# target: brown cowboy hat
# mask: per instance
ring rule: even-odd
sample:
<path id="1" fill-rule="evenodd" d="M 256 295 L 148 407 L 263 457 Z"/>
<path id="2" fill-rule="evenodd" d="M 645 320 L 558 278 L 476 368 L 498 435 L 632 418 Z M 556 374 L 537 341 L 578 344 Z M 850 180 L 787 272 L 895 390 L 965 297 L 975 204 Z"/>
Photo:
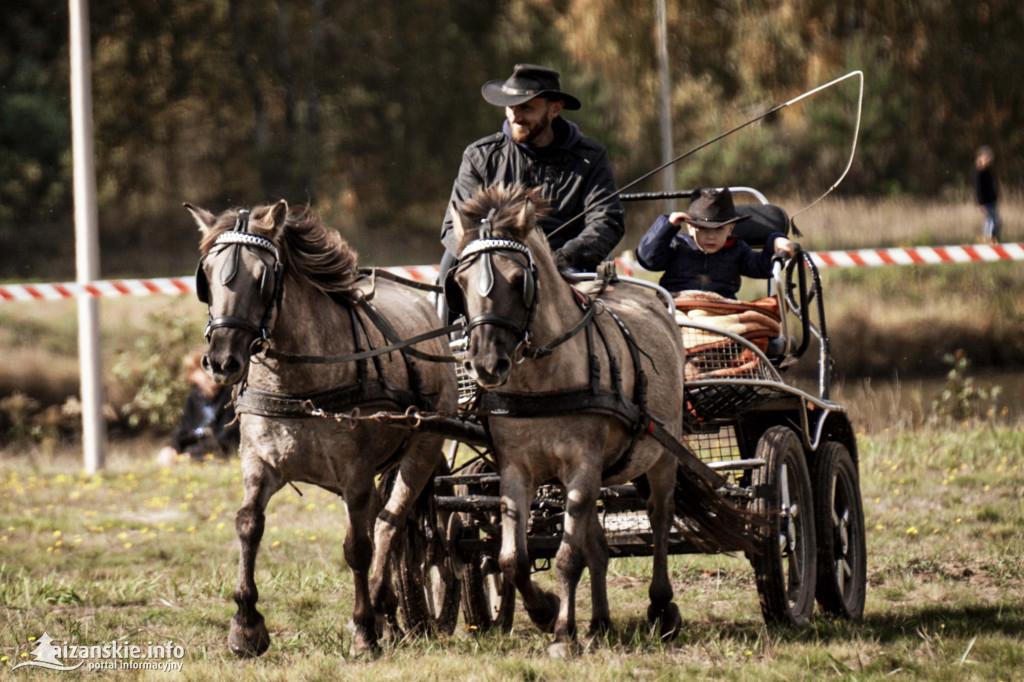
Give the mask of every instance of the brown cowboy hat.
<path id="1" fill-rule="evenodd" d="M 565 109 L 574 110 L 580 109 L 581 103 L 575 97 L 560 91 L 559 73 L 545 67 L 529 64 L 516 64 L 513 73 L 508 79 L 489 81 L 482 86 L 481 90 L 484 100 L 496 106 L 515 106 L 539 96 L 554 100 L 562 100 Z"/>
<path id="2" fill-rule="evenodd" d="M 705 188 L 703 189 L 695 189 L 691 195 L 691 203 L 687 212 L 688 217 L 685 221 L 699 227 L 718 228 L 741 221 L 750 216 L 737 215 L 731 193 L 728 188 L 717 189 Z"/>

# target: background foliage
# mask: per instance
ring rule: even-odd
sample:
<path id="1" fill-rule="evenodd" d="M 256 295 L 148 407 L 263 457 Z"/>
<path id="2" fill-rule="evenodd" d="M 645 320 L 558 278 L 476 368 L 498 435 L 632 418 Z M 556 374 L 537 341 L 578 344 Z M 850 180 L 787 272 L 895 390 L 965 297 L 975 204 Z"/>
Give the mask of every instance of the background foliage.
<path id="1" fill-rule="evenodd" d="M 654 2 L 626 0 L 421 0 L 413 12 L 403 0 L 261 0 L 108 0 L 91 6 L 95 130 L 104 276 L 166 275 L 189 271 L 194 263 L 194 238 L 179 204 L 184 200 L 218 209 L 283 197 L 294 203 L 308 200 L 357 246 L 366 262 L 389 263 L 436 262 L 438 225 L 464 145 L 496 129 L 502 115 L 477 94 L 483 81 L 506 76 L 519 60 L 548 64 L 563 72 L 563 86 L 586 103 L 572 119 L 608 146 L 621 186 L 659 163 Z M 973 148 L 982 142 L 994 145 L 1003 179 L 1019 177 L 1024 159 L 1024 91 L 1009 86 L 1023 57 L 1024 5 L 1006 0 L 969 3 L 935 0 L 893 3 L 870 0 L 669 0 L 667 10 L 675 145 L 677 154 L 795 95 L 853 69 L 865 70 L 867 87 L 860 151 L 842 192 L 861 195 L 962 194 Z M 73 277 L 66 3 L 26 0 L 6 8 L 0 37 L 0 279 Z M 773 192 L 819 193 L 842 171 L 849 145 L 856 91 L 851 82 L 746 130 L 674 167 L 679 185 L 744 183 Z"/>

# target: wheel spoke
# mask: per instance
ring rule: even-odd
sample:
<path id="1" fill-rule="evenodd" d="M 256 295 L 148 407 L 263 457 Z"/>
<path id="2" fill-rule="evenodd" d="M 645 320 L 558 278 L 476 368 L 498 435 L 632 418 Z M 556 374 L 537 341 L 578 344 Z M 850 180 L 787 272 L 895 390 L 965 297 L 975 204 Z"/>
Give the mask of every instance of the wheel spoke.
<path id="1" fill-rule="evenodd" d="M 798 553 L 791 551 L 789 553 L 789 568 L 790 578 L 789 582 L 791 587 L 798 588 L 803 582 L 801 563 L 800 557 Z"/>
<path id="2" fill-rule="evenodd" d="M 846 587 L 849 579 L 852 575 L 852 568 L 844 557 L 836 562 L 836 583 L 841 597 L 845 597 Z"/>
<path id="3" fill-rule="evenodd" d="M 839 528 L 840 551 L 843 556 L 847 555 L 849 551 L 850 533 L 850 510 L 848 509 L 844 509 Z"/>

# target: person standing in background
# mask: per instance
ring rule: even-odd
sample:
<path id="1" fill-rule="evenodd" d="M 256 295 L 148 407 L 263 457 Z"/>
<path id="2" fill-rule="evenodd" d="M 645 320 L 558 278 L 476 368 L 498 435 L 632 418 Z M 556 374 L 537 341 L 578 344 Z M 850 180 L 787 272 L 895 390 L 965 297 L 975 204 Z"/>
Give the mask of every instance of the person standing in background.
<path id="1" fill-rule="evenodd" d="M 976 153 L 974 167 L 972 171 L 972 182 L 974 190 L 976 203 L 984 216 L 983 233 L 980 242 L 990 244 L 997 244 L 999 240 L 1000 222 L 997 209 L 998 195 L 998 182 L 992 167 L 994 155 L 990 146 L 981 146 Z"/>

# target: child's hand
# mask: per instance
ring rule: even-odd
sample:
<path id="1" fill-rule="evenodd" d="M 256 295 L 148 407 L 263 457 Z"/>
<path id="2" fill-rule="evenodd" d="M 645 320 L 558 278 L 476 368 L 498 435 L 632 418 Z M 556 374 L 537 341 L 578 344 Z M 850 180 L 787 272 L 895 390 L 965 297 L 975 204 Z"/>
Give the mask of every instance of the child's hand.
<path id="1" fill-rule="evenodd" d="M 790 240 L 784 237 L 777 237 L 774 242 L 774 252 L 777 254 L 782 253 L 791 258 L 795 255 L 795 244 Z"/>
<path id="2" fill-rule="evenodd" d="M 689 217 L 685 212 L 672 212 L 669 216 L 668 220 L 673 226 L 681 227 Z"/>

